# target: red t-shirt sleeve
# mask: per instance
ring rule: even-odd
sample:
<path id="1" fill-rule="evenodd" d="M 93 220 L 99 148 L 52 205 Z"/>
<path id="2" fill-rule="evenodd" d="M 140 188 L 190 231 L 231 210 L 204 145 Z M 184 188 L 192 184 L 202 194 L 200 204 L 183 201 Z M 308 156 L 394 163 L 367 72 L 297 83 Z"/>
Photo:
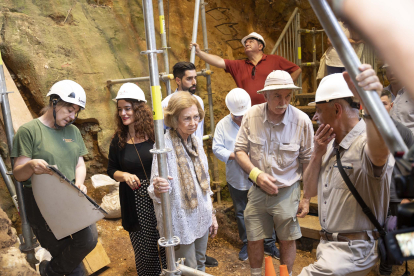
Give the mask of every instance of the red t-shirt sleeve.
<path id="1" fill-rule="evenodd" d="M 292 73 L 299 69 L 300 67 L 294 63 L 293 63 L 282 57 L 278 56 L 279 61 L 279 65 L 280 69 L 278 70 L 283 70 L 291 74 Z"/>
<path id="2" fill-rule="evenodd" d="M 232 60 L 224 59 L 226 67 L 225 70 L 225 72 L 230 73 L 233 77 L 236 71 L 237 73 L 239 70 L 239 60 Z"/>

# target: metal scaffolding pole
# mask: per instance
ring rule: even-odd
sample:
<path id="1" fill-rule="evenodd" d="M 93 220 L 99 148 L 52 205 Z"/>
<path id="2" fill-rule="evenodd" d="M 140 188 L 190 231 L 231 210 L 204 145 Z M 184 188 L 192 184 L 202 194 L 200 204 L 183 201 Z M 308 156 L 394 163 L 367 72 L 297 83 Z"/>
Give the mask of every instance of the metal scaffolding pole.
<path id="1" fill-rule="evenodd" d="M 358 68 L 361 64 L 353 48 L 341 28 L 331 9 L 325 0 L 309 0 L 310 3 L 313 9 L 325 31 L 331 41 L 347 71 L 352 79 L 361 98 L 365 108 L 371 116 L 377 128 L 392 154 L 398 154 L 407 153 L 408 149 L 383 105 L 376 91 L 366 91 L 357 85 L 356 77 L 360 72 Z"/>
<path id="2" fill-rule="evenodd" d="M 163 115 L 161 103 L 161 91 L 158 73 L 157 54 L 164 52 L 161 50 L 156 50 L 155 32 L 153 10 L 152 0 L 143 0 L 143 8 L 147 46 L 147 50 L 142 53 L 148 55 L 151 90 L 151 97 L 152 101 L 156 148 L 150 152 L 157 155 L 157 159 L 159 171 L 158 175 L 163 178 L 167 179 L 168 175 L 167 169 L 166 154 L 170 149 L 165 149 L 164 130 Z M 161 200 L 163 216 L 164 233 L 164 237 L 161 237 L 158 242 L 161 246 L 166 248 L 167 268 L 162 275 L 173 276 L 180 272 L 175 261 L 175 257 L 174 246 L 179 244 L 179 237 L 173 237 L 172 224 L 172 218 L 170 206 L 170 201 L 168 192 L 161 195 Z M 203 272 L 187 267 L 185 267 L 186 270 L 184 275 L 210 275 Z"/>
<path id="3" fill-rule="evenodd" d="M 208 97 L 209 106 L 210 120 L 210 124 L 211 134 L 214 135 L 215 129 L 214 113 L 213 106 L 213 102 L 211 84 L 211 75 L 207 75 L 206 77 Z M 216 157 L 213 153 L 213 182 L 216 186 L 217 197 L 217 201 L 220 205 L 221 201 L 221 193 L 220 195 L 221 188 L 219 178 L 218 166 L 218 162 Z M 205 7 L 206 3 L 202 0 L 201 1 L 201 13 L 202 29 L 203 37 L 204 51 L 208 53 L 209 49 L 208 48 L 207 27 L 206 22 Z M 210 65 L 206 62 L 206 71 L 210 71 Z"/>
<path id="4" fill-rule="evenodd" d="M 136 82 L 149 81 L 151 77 L 147 76 L 145 77 L 141 77 L 131 78 L 121 79 L 107 80 L 107 84 L 108 86 L 110 85 L 123 83 L 132 82 Z M 174 79 L 172 74 L 166 74 L 164 75 L 160 74 L 159 79 L 165 82 L 169 80 L 170 80 Z"/>
<path id="5" fill-rule="evenodd" d="M 19 209 L 17 197 L 16 190 L 12 179 L 8 173 L 7 168 L 4 162 L 3 158 L 0 158 L 0 171 L 7 188 L 11 196 L 13 203 L 18 211 Z"/>
<path id="6" fill-rule="evenodd" d="M 302 55 L 301 46 L 301 35 L 299 31 L 300 27 L 300 13 L 297 13 L 296 18 L 296 25 L 297 43 L 297 48 L 298 54 L 297 52 L 298 58 L 298 62 L 297 64 L 301 69 L 302 59 L 301 53 Z M 302 87 L 302 75 L 301 73 L 298 79 L 298 86 L 301 87 Z"/>
<path id="7" fill-rule="evenodd" d="M 197 42 L 197 34 L 199 18 L 200 4 L 200 0 L 195 0 L 194 19 L 193 25 L 192 42 L 195 43 Z M 194 64 L 195 60 L 195 46 L 193 46 L 191 50 L 190 61 L 191 62 Z"/>
<path id="8" fill-rule="evenodd" d="M 162 47 L 163 51 L 164 65 L 165 74 L 168 75 L 169 73 L 169 63 L 168 50 L 166 34 L 164 11 L 163 0 L 158 0 L 159 19 L 160 25 L 160 31 Z M 172 94 L 171 93 L 171 88 L 170 81 L 166 79 L 165 78 L 164 82 L 166 86 L 167 94 L 168 95 Z"/>
<path id="9" fill-rule="evenodd" d="M 316 32 L 315 28 L 312 28 L 312 40 L 313 48 L 312 52 L 313 56 L 313 63 L 315 64 L 312 69 L 313 74 L 313 78 L 312 82 L 314 91 L 316 91 L 317 87 L 316 72 Z"/>
<path id="10" fill-rule="evenodd" d="M 35 264 L 38 262 L 34 254 L 34 248 L 37 247 L 36 240 L 33 235 L 30 225 L 27 219 L 26 211 L 23 193 L 23 187 L 21 183 L 15 180 L 15 186 L 19 209 L 18 208 L 20 216 L 22 225 L 22 235 L 19 235 L 20 243 L 20 250 L 27 254 L 27 260 L 34 269 Z M 4 124 L 5 131 L 10 155 L 12 150 L 13 145 L 14 131 L 12 121 L 7 89 L 6 84 L 5 78 L 2 57 L 0 52 L 0 73 L 1 105 Z M 13 158 L 10 157 L 12 168 L 14 164 Z M 4 178 L 5 182 L 7 181 L 6 178 Z"/>
<path id="11" fill-rule="evenodd" d="M 131 82 L 137 82 L 150 81 L 150 76 L 146 76 L 148 77 L 139 77 L 133 78 L 121 79 L 107 80 L 107 86 L 114 85 L 112 84 L 117 84 Z M 210 75 L 214 72 L 209 69 L 210 70 L 204 70 L 197 72 L 197 76 L 205 76 Z M 169 74 L 167 75 L 160 75 L 160 80 L 164 81 L 165 82 L 167 80 L 172 80 L 174 79 L 173 74 Z"/>

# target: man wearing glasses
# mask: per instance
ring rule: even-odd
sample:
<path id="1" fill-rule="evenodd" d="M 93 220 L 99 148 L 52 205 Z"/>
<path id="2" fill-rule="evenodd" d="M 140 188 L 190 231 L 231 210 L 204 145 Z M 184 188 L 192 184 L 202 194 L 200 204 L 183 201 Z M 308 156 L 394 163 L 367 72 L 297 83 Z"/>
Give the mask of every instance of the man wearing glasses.
<path id="1" fill-rule="evenodd" d="M 195 46 L 196 50 L 196 54 L 199 58 L 212 65 L 222 69 L 231 74 L 236 83 L 239 88 L 242 88 L 248 92 L 252 101 L 252 105 L 260 104 L 265 102 L 263 95 L 257 93 L 257 91 L 262 89 L 267 76 L 274 70 L 282 70 L 288 72 L 295 83 L 301 72 L 300 67 L 293 63 L 277 55 L 266 55 L 263 51 L 266 46 L 266 44 L 262 36 L 254 32 L 253 32 L 241 39 L 241 42 L 244 46 L 247 59 L 237 60 L 232 60 L 224 59 L 216 55 L 209 54 L 200 50 L 198 43 L 191 43 L 189 47 Z"/>

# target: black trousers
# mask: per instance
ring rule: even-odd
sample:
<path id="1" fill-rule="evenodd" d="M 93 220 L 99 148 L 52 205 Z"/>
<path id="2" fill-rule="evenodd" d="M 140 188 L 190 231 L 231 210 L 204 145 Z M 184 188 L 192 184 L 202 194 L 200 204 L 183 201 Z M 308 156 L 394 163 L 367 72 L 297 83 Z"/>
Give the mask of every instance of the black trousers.
<path id="1" fill-rule="evenodd" d="M 47 268 L 48 276 L 59 276 L 63 275 L 72 276 L 81 276 L 85 275 L 82 267 L 82 261 L 96 246 L 98 237 L 96 225 L 94 224 L 60 240 L 57 240 L 41 214 L 34 198 L 33 193 L 31 188 L 24 188 L 24 198 L 28 220 L 36 237 L 40 243 L 42 247 L 49 251 L 53 257 Z"/>

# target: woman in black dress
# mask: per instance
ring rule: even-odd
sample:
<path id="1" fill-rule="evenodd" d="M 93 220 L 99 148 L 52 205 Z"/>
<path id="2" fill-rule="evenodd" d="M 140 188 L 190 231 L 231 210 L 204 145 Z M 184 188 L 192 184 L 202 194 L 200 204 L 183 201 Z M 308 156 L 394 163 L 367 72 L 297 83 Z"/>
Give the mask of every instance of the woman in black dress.
<path id="1" fill-rule="evenodd" d="M 137 274 L 144 276 L 158 276 L 161 272 L 162 268 L 166 268 L 166 261 L 164 248 L 158 248 L 159 233 L 156 228 L 157 222 L 152 201 L 148 194 L 147 189 L 150 184 L 150 180 L 153 155 L 149 151 L 153 148 L 154 140 L 154 128 L 151 109 L 147 106 L 143 91 L 137 85 L 130 83 L 122 85 L 116 98 L 117 106 L 117 129 L 110 146 L 108 167 L 107 171 L 108 175 L 117 181 L 121 182 L 119 192 L 123 227 L 129 234 L 134 250 Z"/>

